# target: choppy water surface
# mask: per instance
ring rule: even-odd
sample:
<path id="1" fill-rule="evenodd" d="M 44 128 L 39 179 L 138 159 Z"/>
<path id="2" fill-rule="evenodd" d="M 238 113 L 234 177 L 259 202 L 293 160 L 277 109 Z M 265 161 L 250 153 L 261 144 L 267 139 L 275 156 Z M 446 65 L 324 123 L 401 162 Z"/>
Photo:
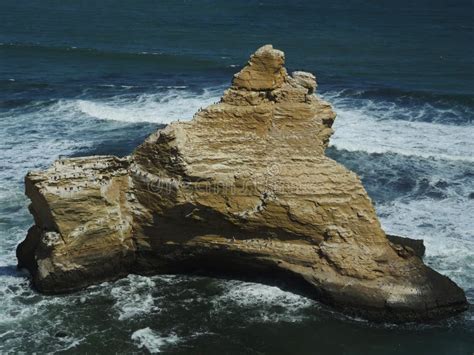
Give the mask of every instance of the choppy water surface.
<path id="1" fill-rule="evenodd" d="M 447 321 L 429 325 L 377 325 L 339 315 L 313 301 L 274 287 L 238 281 L 175 275 L 148 277 L 132 275 L 118 282 L 101 284 L 68 296 L 44 297 L 31 290 L 27 276 L 16 270 L 15 246 L 23 239 L 32 221 L 23 192 L 23 177 L 28 170 L 44 168 L 60 155 L 127 154 L 156 128 L 177 119 L 188 120 L 201 107 L 217 101 L 233 75 L 257 47 L 268 42 L 286 51 L 288 68 L 316 72 L 320 94 L 334 105 L 338 115 L 328 154 L 360 175 L 387 232 L 425 239 L 427 249 L 426 262 L 464 287 L 470 302 L 474 302 L 474 185 L 473 6 L 471 1 L 410 3 L 382 1 L 374 3 L 353 0 L 328 2 L 238 1 L 234 2 L 202 1 L 69 2 L 21 0 L 0 5 L 0 353 L 33 352 L 93 352 L 270 353 L 399 354 L 471 354 L 474 350 L 474 309 Z"/>

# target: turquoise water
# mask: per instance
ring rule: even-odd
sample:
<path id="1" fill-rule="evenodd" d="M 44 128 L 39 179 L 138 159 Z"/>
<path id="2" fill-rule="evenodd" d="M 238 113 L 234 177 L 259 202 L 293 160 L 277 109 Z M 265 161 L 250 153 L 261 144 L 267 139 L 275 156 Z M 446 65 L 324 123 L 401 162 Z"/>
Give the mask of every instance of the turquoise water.
<path id="1" fill-rule="evenodd" d="M 274 287 L 236 281 L 172 275 L 150 277 L 132 276 L 114 283 L 102 284 L 69 296 L 45 297 L 30 289 L 27 275 L 16 270 L 15 246 L 23 239 L 32 221 L 23 192 L 23 177 L 28 170 L 44 168 L 60 155 L 128 154 L 146 135 L 175 119 L 190 119 L 196 110 L 217 100 L 232 78 L 254 50 L 267 42 L 285 51 L 289 70 L 303 69 L 317 74 L 320 94 L 334 105 L 338 115 L 328 154 L 360 175 L 387 232 L 426 239 L 426 262 L 464 287 L 471 304 L 474 300 L 474 111 L 473 42 L 474 6 L 472 1 L 290 1 L 21 1 L 0 1 L 0 353 L 32 352 L 135 353 L 147 352 L 206 353 L 471 354 L 474 350 L 474 308 L 450 320 L 428 325 L 379 325 L 342 316 L 313 301 Z"/>

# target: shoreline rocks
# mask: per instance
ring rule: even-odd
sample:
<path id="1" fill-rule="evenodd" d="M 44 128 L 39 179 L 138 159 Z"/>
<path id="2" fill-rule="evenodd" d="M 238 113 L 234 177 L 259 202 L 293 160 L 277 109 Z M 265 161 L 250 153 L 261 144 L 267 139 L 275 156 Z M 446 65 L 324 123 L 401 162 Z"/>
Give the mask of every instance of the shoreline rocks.
<path id="1" fill-rule="evenodd" d="M 235 75 L 232 86 L 225 91 L 221 101 L 200 110 L 190 122 L 174 122 L 152 134 L 128 157 L 99 156 L 59 160 L 46 170 L 28 173 L 25 179 L 26 193 L 32 202 L 30 208 L 35 224 L 17 250 L 19 265 L 31 271 L 34 286 L 43 293 L 70 292 L 98 282 L 120 278 L 130 273 L 148 274 L 197 272 L 273 282 L 285 281 L 306 294 L 342 311 L 378 321 L 425 321 L 443 318 L 466 310 L 467 303 L 464 293 L 455 283 L 423 264 L 420 245 L 397 237 L 388 239 L 381 227 L 371 201 L 356 174 L 324 155 L 332 131 L 332 125 L 336 116 L 331 106 L 316 95 L 316 78 L 302 71 L 287 75 L 284 53 L 268 45 L 257 50 L 243 69 Z"/>

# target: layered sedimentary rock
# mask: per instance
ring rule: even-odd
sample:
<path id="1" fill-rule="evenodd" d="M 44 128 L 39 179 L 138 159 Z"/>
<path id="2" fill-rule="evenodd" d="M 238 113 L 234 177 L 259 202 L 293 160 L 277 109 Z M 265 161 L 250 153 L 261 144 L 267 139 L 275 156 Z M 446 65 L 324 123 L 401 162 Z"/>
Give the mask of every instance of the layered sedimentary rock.
<path id="1" fill-rule="evenodd" d="M 284 66 L 285 57 L 282 52 L 267 45 L 258 50 L 243 69 L 234 76 L 232 85 L 224 94 L 220 102 L 200 110 L 190 122 L 175 122 L 154 133 L 127 158 L 108 156 L 62 159 L 45 171 L 31 172 L 26 176 L 26 192 L 32 202 L 30 208 L 36 222 L 18 249 L 19 265 L 30 269 L 36 289 L 46 293 L 57 293 L 75 290 L 97 282 L 114 279 L 130 273 L 148 274 L 186 272 L 214 273 L 268 282 L 283 281 L 288 285 L 341 310 L 378 320 L 406 321 L 436 319 L 462 311 L 467 305 L 463 291 L 450 280 L 424 265 L 420 257 L 421 249 L 416 252 L 401 239 L 390 242 L 381 227 L 372 204 L 357 175 L 325 156 L 335 114 L 330 105 L 315 95 L 316 81 L 312 74 L 298 71 L 289 76 Z"/>

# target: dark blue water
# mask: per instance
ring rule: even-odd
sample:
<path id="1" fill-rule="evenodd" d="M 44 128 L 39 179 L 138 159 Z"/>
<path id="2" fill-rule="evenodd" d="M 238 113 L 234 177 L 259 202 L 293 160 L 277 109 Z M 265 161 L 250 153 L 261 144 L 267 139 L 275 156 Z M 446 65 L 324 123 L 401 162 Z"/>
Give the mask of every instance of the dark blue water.
<path id="1" fill-rule="evenodd" d="M 426 239 L 428 265 L 449 276 L 465 289 L 470 302 L 474 302 L 474 3 L 470 1 L 188 1 L 46 1 L 0 1 L 0 353 L 33 352 L 76 352 L 103 353 L 150 352 L 205 353 L 472 354 L 474 350 L 474 309 L 452 319 L 431 325 L 378 325 L 342 316 L 311 300 L 265 285 L 198 277 L 170 276 L 147 277 L 132 276 L 114 283 L 100 285 L 66 297 L 44 297 L 31 290 L 27 276 L 16 271 L 15 247 L 24 237 L 33 220 L 27 211 L 28 200 L 23 196 L 23 177 L 28 170 L 44 168 L 60 155 L 127 154 L 143 139 L 161 125 L 177 119 L 190 119 L 196 110 L 217 100 L 232 78 L 253 51 L 267 42 L 286 52 L 287 67 L 316 73 L 320 94 L 334 105 L 338 115 L 328 154 L 359 174 L 375 205 L 384 227 L 388 232 Z"/>

